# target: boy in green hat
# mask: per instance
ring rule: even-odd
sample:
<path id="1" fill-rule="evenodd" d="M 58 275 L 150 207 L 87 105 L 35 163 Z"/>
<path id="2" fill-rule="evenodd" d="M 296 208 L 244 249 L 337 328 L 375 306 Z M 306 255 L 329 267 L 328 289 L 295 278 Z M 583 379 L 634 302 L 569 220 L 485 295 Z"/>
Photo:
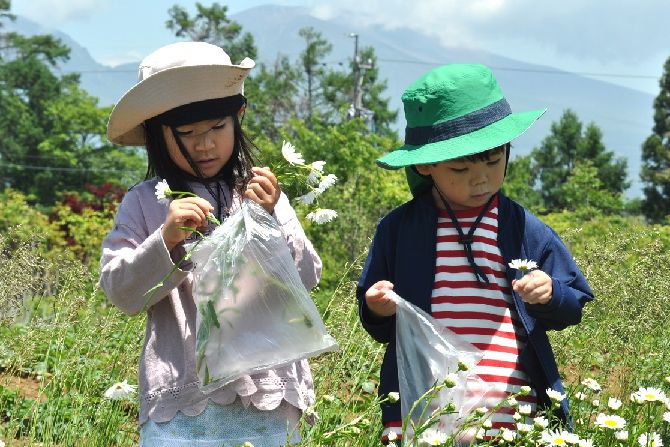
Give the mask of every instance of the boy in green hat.
<path id="1" fill-rule="evenodd" d="M 442 324 L 482 351 L 485 355 L 473 371 L 489 386 L 484 405 L 490 410 L 508 396 L 530 386 L 531 392 L 518 399 L 533 416 L 538 409 L 551 407 L 551 396 L 564 391 L 546 331 L 563 329 L 580 321 L 584 304 L 593 299 L 592 291 L 567 249 L 554 231 L 521 206 L 500 193 L 506 170 L 512 140 L 526 131 L 546 110 L 512 113 L 490 69 L 481 65 L 454 64 L 433 69 L 411 85 L 402 96 L 407 123 L 404 146 L 380 158 L 377 164 L 386 169 L 405 168 L 413 199 L 392 211 L 379 223 L 357 289 L 361 323 L 375 340 L 388 344 L 381 369 L 379 396 L 399 391 L 395 341 L 395 305 L 384 293 L 389 289 L 430 314 Z M 401 419 L 400 402 L 382 404 L 383 443 L 400 435 Z M 490 417 L 494 426 L 486 434 L 493 437 L 501 428 L 516 430 L 513 407 L 504 405 Z M 562 399 L 556 414 L 565 422 L 569 421 L 567 400 Z M 518 266 L 520 259 L 529 260 L 530 274 Z"/>

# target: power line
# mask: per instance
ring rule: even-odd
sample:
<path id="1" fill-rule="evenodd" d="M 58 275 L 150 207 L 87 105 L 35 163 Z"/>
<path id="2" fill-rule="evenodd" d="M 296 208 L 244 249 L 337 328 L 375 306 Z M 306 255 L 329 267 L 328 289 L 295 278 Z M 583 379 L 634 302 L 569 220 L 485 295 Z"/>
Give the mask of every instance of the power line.
<path id="1" fill-rule="evenodd" d="M 493 66 L 489 65 L 489 67 L 496 70 L 505 71 L 528 72 L 561 75 L 575 75 L 601 77 L 637 78 L 646 79 L 658 79 L 660 76 L 642 75 L 631 74 L 611 73 L 577 72 L 571 71 L 540 69 Z M 420 65 L 438 66 L 444 63 L 436 62 L 389 59 L 385 59 L 379 58 L 378 61 L 398 63 L 402 63 Z"/>
<path id="2" fill-rule="evenodd" d="M 61 172 L 93 172 L 116 173 L 128 173 L 128 170 L 99 169 L 89 168 L 73 168 L 59 167 L 41 166 L 27 165 L 8 163 L 0 163 L 0 168 L 26 169 L 29 170 L 52 171 Z"/>
<path id="3" fill-rule="evenodd" d="M 505 71 L 527 72 L 560 75 L 574 75 L 600 77 L 628 78 L 647 79 L 659 79 L 659 76 L 619 73 L 590 72 L 555 70 L 511 67 L 489 66 L 491 68 L 496 70 Z M 377 58 L 378 61 L 383 62 L 400 63 L 417 65 L 436 66 L 443 65 L 445 62 L 437 62 L 413 60 L 390 59 L 382 58 Z M 81 70 L 77 71 L 71 70 L 61 70 L 61 73 L 66 74 L 80 73 L 81 74 L 91 73 L 108 74 L 115 74 L 136 73 L 136 70 L 111 70 Z M 324 64 L 337 65 L 343 65 L 349 61 L 329 61 Z"/>

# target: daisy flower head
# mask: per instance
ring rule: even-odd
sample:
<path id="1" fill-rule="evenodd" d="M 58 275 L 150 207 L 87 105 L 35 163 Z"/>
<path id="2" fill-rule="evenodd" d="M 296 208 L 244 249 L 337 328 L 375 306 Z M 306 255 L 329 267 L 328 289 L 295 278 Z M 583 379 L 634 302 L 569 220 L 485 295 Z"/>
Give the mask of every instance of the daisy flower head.
<path id="1" fill-rule="evenodd" d="M 286 161 L 292 164 L 304 165 L 305 161 L 303 157 L 300 153 L 296 151 L 296 149 L 294 145 L 287 141 L 283 141 L 282 147 L 281 149 L 282 155 Z"/>
<path id="2" fill-rule="evenodd" d="M 506 428 L 502 428 L 501 433 L 501 438 L 507 442 L 512 442 L 515 440 L 516 436 L 516 432 L 512 430 L 510 430 Z"/>
<path id="3" fill-rule="evenodd" d="M 620 430 L 626 427 L 626 420 L 618 415 L 608 415 L 601 413 L 596 416 L 595 425 L 599 427 L 614 430 Z"/>
<path id="4" fill-rule="evenodd" d="M 433 428 L 429 428 L 422 433 L 421 434 L 418 443 L 419 446 L 439 446 L 445 443 L 448 437 L 446 433 L 442 432 L 439 430 Z"/>
<path id="5" fill-rule="evenodd" d="M 172 192 L 166 180 L 164 179 L 156 184 L 155 189 L 155 194 L 157 199 L 159 203 L 169 204 L 170 199 Z"/>
<path id="6" fill-rule="evenodd" d="M 534 269 L 539 268 L 536 262 L 531 260 L 525 259 L 514 259 L 508 264 L 510 268 L 518 270 L 525 273 Z"/>
<path id="7" fill-rule="evenodd" d="M 587 398 L 588 397 L 584 392 L 580 391 L 576 393 L 575 394 L 575 398 L 579 400 L 580 401 L 585 401 Z"/>
<path id="8" fill-rule="evenodd" d="M 670 423 L 670 412 L 664 412 L 662 418 L 664 422 Z"/>
<path id="9" fill-rule="evenodd" d="M 667 398 L 664 392 L 657 388 L 647 387 L 649 388 L 641 387 L 639 390 L 631 394 L 631 400 L 637 403 L 650 402 L 665 402 Z"/>
<path id="10" fill-rule="evenodd" d="M 310 191 L 305 194 L 301 196 L 295 198 L 295 200 L 306 205 L 311 205 L 315 200 L 317 195 L 314 191 Z"/>
<path id="11" fill-rule="evenodd" d="M 388 398 L 391 403 L 395 403 L 399 401 L 400 397 L 399 393 L 397 392 L 389 392 L 388 394 Z"/>
<path id="12" fill-rule="evenodd" d="M 590 439 L 579 439 L 577 445 L 580 447 L 593 447 L 594 445 L 592 440 Z"/>
<path id="13" fill-rule="evenodd" d="M 317 188 L 316 189 L 320 192 L 318 193 L 322 193 L 329 188 L 335 184 L 337 180 L 337 176 L 336 175 L 331 173 L 322 178 L 321 179 Z"/>
<path id="14" fill-rule="evenodd" d="M 119 382 L 114 384 L 108 389 L 104 392 L 104 397 L 113 400 L 119 400 L 128 399 L 135 393 L 137 386 L 128 384 L 126 379 L 122 382 Z"/>
<path id="15" fill-rule="evenodd" d="M 566 438 L 566 432 L 560 431 L 556 431 L 548 430 L 542 432 L 541 439 L 542 443 L 548 446 L 565 446 L 569 444 Z"/>
<path id="16" fill-rule="evenodd" d="M 663 443 L 660 435 L 655 432 L 650 433 L 645 433 L 641 434 L 638 438 L 638 442 L 640 446 L 645 447 L 662 447 Z"/>
<path id="17" fill-rule="evenodd" d="M 548 419 L 543 416 L 538 416 L 533 419 L 534 426 L 541 429 L 544 429 L 548 427 L 549 423 Z"/>
<path id="18" fill-rule="evenodd" d="M 608 404 L 607 404 L 609 408 L 615 411 L 622 407 L 622 401 L 614 397 L 609 397 L 608 402 Z"/>
<path id="19" fill-rule="evenodd" d="M 453 388 L 458 382 L 458 374 L 456 373 L 449 373 L 444 380 L 444 383 L 447 388 Z"/>
<path id="20" fill-rule="evenodd" d="M 475 413 L 481 416 L 485 415 L 488 411 L 488 408 L 484 406 L 483 407 L 479 407 L 475 409 Z"/>
<path id="21" fill-rule="evenodd" d="M 558 391 L 556 391 L 550 388 L 546 389 L 546 393 L 552 402 L 559 402 L 563 401 L 566 397 L 566 394 L 564 394 Z"/>
<path id="22" fill-rule="evenodd" d="M 581 384 L 593 391 L 598 392 L 602 390 L 601 386 L 595 379 L 591 378 L 586 378 L 582 380 Z"/>
<path id="23" fill-rule="evenodd" d="M 522 395 L 526 395 L 530 394 L 531 390 L 532 390 L 530 386 L 526 385 L 524 385 L 520 387 L 519 394 Z"/>
<path id="24" fill-rule="evenodd" d="M 309 220 L 318 224 L 322 224 L 327 223 L 331 221 L 337 217 L 337 213 L 335 210 L 318 208 L 314 211 L 307 214 L 306 218 Z"/>
<path id="25" fill-rule="evenodd" d="M 518 412 L 523 415 L 530 415 L 532 411 L 532 406 L 529 404 L 520 404 L 518 408 Z"/>
<path id="26" fill-rule="evenodd" d="M 374 383 L 370 381 L 365 381 L 361 386 L 362 391 L 366 393 L 370 394 L 374 393 L 375 389 L 376 388 Z"/>
<path id="27" fill-rule="evenodd" d="M 517 423 L 516 426 L 518 432 L 523 433 L 528 433 L 532 431 L 533 430 L 533 426 L 531 424 L 521 423 Z"/>
<path id="28" fill-rule="evenodd" d="M 621 440 L 623 441 L 627 440 L 629 435 L 627 430 L 623 430 L 615 432 L 615 437 L 617 440 Z"/>

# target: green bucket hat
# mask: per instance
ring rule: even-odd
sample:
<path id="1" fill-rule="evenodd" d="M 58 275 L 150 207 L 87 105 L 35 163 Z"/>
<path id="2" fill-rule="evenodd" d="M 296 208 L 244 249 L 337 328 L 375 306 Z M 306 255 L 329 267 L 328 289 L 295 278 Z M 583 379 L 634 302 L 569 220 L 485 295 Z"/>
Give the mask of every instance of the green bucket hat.
<path id="1" fill-rule="evenodd" d="M 405 145 L 377 159 L 378 166 L 388 169 L 397 169 L 418 164 L 436 163 L 479 153 L 505 144 L 523 134 L 547 109 L 513 113 L 501 90 L 491 70 L 487 66 L 476 64 L 450 64 L 433 69 L 421 77 L 406 89 L 402 97 L 406 121 Z M 406 169 L 411 186 L 415 175 L 421 177 L 414 169 Z"/>

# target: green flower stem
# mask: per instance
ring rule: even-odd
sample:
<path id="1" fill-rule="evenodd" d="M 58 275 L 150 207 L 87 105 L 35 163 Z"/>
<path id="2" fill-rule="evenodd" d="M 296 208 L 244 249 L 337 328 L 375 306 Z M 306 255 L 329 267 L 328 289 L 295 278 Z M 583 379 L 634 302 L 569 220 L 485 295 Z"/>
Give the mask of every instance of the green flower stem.
<path id="1" fill-rule="evenodd" d="M 146 311 L 149 303 L 154 296 L 158 289 L 162 287 L 167 279 L 186 261 L 191 257 L 192 253 L 202 240 L 204 240 L 204 235 L 192 227 L 180 227 L 181 230 L 193 232 L 197 234 L 199 238 L 191 248 L 185 254 L 173 267 L 168 274 L 163 277 L 157 284 L 147 291 L 144 295 L 149 295 L 146 299 L 142 309 L 142 312 Z"/>

